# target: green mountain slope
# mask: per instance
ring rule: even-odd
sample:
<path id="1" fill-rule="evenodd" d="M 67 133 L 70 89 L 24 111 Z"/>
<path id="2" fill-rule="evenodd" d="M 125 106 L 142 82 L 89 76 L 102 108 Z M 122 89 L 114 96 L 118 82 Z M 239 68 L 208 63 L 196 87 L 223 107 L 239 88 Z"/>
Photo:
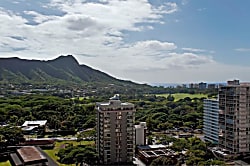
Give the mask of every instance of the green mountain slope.
<path id="1" fill-rule="evenodd" d="M 53 60 L 46 61 L 34 60 L 28 60 L 16 58 L 0 58 L 0 82 L 11 83 L 26 83 L 35 84 L 39 83 L 54 84 L 66 84 L 68 85 L 73 84 L 92 83 L 101 84 L 106 83 L 104 84 L 110 83 L 132 85 L 138 85 L 138 84 L 128 81 L 119 80 L 100 71 L 91 68 L 85 65 L 80 65 L 72 55 L 66 56 L 61 56 Z"/>

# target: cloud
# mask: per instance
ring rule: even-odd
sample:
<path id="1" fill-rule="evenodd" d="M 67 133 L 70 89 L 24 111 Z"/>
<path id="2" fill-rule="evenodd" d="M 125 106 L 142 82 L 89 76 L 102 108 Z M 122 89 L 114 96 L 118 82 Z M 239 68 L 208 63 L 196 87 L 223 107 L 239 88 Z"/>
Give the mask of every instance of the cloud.
<path id="1" fill-rule="evenodd" d="M 194 48 L 182 48 L 182 50 L 190 52 L 196 52 L 197 53 L 202 52 L 206 52 L 208 50 Z"/>
<path id="2" fill-rule="evenodd" d="M 116 71 L 126 71 L 130 73 L 134 71 L 144 71 L 146 72 L 152 70 L 162 70 L 162 71 L 171 69 L 183 70 L 191 68 L 198 68 L 204 64 L 210 64 L 214 63 L 213 57 L 191 53 L 175 53 L 177 47 L 174 43 L 164 42 L 153 40 L 149 40 L 147 41 L 140 41 L 135 43 L 127 44 L 126 47 L 121 48 L 117 49 L 115 53 L 114 52 L 109 56 L 101 56 L 104 60 L 101 62 L 112 62 L 112 64 L 106 63 L 101 63 L 92 58 L 84 57 L 79 57 L 84 61 L 95 66 L 99 65 L 106 71 L 113 71 L 113 74 L 117 74 Z"/>
<path id="3" fill-rule="evenodd" d="M 0 32 L 1 32 L 2 44 L 0 50 L 13 50 L 18 44 L 18 48 L 23 48 L 27 46 L 28 50 L 21 51 L 17 52 L 22 56 L 28 57 L 28 54 L 32 54 L 33 57 L 42 59 L 45 56 L 49 56 L 68 53 L 72 54 L 76 54 L 100 55 L 104 56 L 112 54 L 118 49 L 125 47 L 124 38 L 126 35 L 126 31 L 144 31 L 154 29 L 153 24 L 161 23 L 163 15 L 172 13 L 176 11 L 177 5 L 174 3 L 163 3 L 160 7 L 154 6 L 146 0 L 131 0 L 123 1 L 117 0 L 89 2 L 88 1 L 72 0 L 51 0 L 50 4 L 40 4 L 43 9 L 54 11 L 46 14 L 33 10 L 23 10 L 23 16 L 20 12 L 10 11 L 3 9 L 0 12 L 1 23 Z M 20 38 L 25 38 L 25 40 L 20 41 L 12 40 L 11 36 L 16 36 Z M 146 47 L 154 47 L 152 43 Z M 159 45 L 159 47 L 166 47 L 166 44 L 164 45 Z M 55 13 L 57 10 L 59 14 Z M 167 47 L 171 47 L 169 44 Z"/>
<path id="4" fill-rule="evenodd" d="M 38 24 L 42 24 L 41 23 L 53 20 L 59 19 L 59 18 L 58 16 L 50 15 L 44 15 L 39 13 L 35 11 L 24 11 L 23 13 L 27 15 L 33 16 L 33 20 L 31 20 Z"/>
<path id="5" fill-rule="evenodd" d="M 196 10 L 200 12 L 202 11 L 205 11 L 207 9 L 205 8 L 200 8 Z"/>
<path id="6" fill-rule="evenodd" d="M 206 64 L 210 64 L 214 63 L 214 62 L 213 58 L 209 56 L 199 55 L 192 53 L 184 53 L 180 54 L 176 53 L 170 53 L 171 57 L 170 61 L 172 66 L 175 66 L 179 68 L 196 68 L 202 65 Z"/>
<path id="7" fill-rule="evenodd" d="M 166 3 L 165 3 L 162 5 L 156 8 L 155 7 L 155 12 L 157 13 L 166 14 L 170 14 L 176 12 L 178 9 L 178 7 L 176 3 L 168 2 Z"/>
<path id="8" fill-rule="evenodd" d="M 135 50 L 142 50 L 140 51 L 144 50 L 147 51 L 145 50 L 149 50 L 166 51 L 176 49 L 177 47 L 174 43 L 164 42 L 163 42 L 156 40 L 149 40 L 145 41 L 140 41 L 134 44 L 133 46 Z"/>
<path id="9" fill-rule="evenodd" d="M 250 52 L 250 48 L 238 48 L 234 49 L 235 51 L 244 52 Z"/>
<path id="10" fill-rule="evenodd" d="M 136 25 L 139 23 L 160 23 L 163 14 L 169 14 L 175 12 L 177 7 L 176 3 L 165 3 L 158 7 L 152 6 L 148 1 L 144 0 L 126 0 L 128 1 L 112 0 L 105 2 L 107 3 L 102 3 L 86 2 L 86 3 L 78 1 L 67 1 L 63 3 L 57 0 L 51 2 L 50 6 L 58 8 L 64 12 L 68 14 L 83 14 L 97 19 L 101 22 L 104 23 L 112 29 L 122 30 L 141 31 Z"/>

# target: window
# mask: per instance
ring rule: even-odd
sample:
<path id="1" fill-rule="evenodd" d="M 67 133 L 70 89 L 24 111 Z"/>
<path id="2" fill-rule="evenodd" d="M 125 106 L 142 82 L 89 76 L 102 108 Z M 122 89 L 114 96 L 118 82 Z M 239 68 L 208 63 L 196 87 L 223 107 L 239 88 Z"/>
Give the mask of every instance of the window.
<path id="1" fill-rule="evenodd" d="M 115 129 L 115 132 L 121 132 L 121 129 L 117 129 L 119 128 Z"/>

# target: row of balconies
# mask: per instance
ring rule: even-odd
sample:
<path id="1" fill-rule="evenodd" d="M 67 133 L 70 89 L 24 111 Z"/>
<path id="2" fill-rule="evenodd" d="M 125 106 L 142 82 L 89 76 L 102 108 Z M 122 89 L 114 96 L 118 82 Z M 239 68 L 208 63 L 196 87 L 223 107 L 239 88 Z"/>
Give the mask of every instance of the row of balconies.
<path id="1" fill-rule="evenodd" d="M 212 122 L 214 123 L 212 123 L 208 121 L 203 121 L 203 124 L 204 128 L 210 127 L 217 128 L 218 128 L 219 124 L 218 122 L 216 123 Z"/>
<path id="2" fill-rule="evenodd" d="M 204 133 L 205 131 L 212 132 L 218 132 L 219 128 L 211 126 L 205 126 L 203 129 Z"/>
<path id="3" fill-rule="evenodd" d="M 209 125 L 203 124 L 204 128 L 203 126 L 203 130 L 214 131 L 218 131 L 219 130 L 219 126 L 217 125 Z"/>
<path id="4" fill-rule="evenodd" d="M 204 129 L 203 132 L 205 135 L 211 134 L 212 135 L 217 135 L 218 134 L 218 130 Z"/>
<path id="5" fill-rule="evenodd" d="M 212 123 L 211 125 L 218 125 L 218 123 L 219 119 L 211 118 L 204 117 L 203 120 L 203 122 Z"/>
<path id="6" fill-rule="evenodd" d="M 218 117 L 218 113 L 214 114 L 210 114 L 209 112 L 207 113 L 204 112 L 203 117 L 208 117 L 217 118 Z"/>

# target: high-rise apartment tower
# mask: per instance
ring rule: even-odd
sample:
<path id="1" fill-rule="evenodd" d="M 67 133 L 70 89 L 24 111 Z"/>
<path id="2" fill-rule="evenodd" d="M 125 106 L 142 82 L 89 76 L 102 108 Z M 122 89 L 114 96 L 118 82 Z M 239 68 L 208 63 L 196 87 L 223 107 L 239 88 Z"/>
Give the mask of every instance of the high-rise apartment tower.
<path id="1" fill-rule="evenodd" d="M 227 86 L 220 87 L 219 92 L 219 146 L 224 149 L 229 150 L 233 154 L 238 155 L 242 155 L 246 154 L 250 152 L 250 83 L 241 83 L 237 80 L 233 81 L 229 81 Z"/>
<path id="2" fill-rule="evenodd" d="M 135 131 L 133 123 L 134 123 L 134 118 L 135 108 L 133 104 L 129 103 L 122 103 L 119 99 L 119 95 L 115 95 L 115 96 L 111 98 L 108 102 L 101 102 L 96 104 L 97 118 L 97 137 L 96 144 L 98 155 L 99 155 L 100 163 L 106 165 L 117 164 L 132 163 L 134 154 L 135 144 Z"/>

